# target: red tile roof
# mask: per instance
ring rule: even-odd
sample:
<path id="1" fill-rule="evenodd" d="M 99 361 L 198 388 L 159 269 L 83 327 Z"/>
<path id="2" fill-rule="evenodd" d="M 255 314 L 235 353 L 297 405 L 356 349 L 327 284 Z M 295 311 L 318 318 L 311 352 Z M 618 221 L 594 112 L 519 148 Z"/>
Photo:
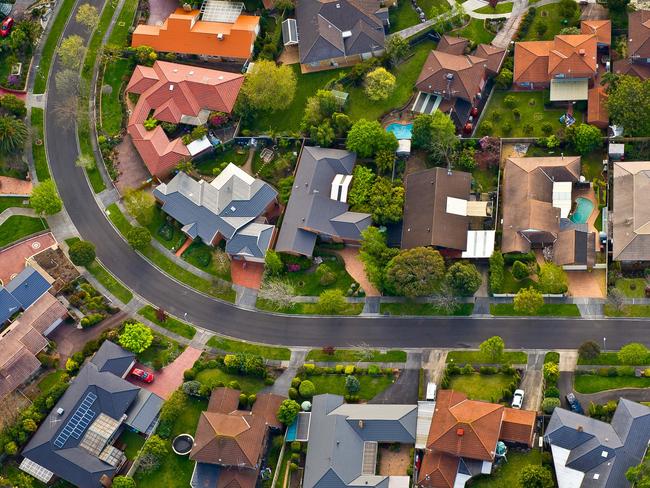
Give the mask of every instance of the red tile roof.
<path id="1" fill-rule="evenodd" d="M 532 447 L 536 417 L 536 412 L 532 411 L 508 408 L 504 408 L 500 437 L 501 440 L 525 444 L 529 447 Z"/>
<path id="2" fill-rule="evenodd" d="M 632 57 L 646 58 L 650 57 L 650 10 L 639 10 L 628 14 L 628 56 Z"/>
<path id="3" fill-rule="evenodd" d="M 597 41 L 600 44 L 611 45 L 611 20 L 583 20 L 581 23 L 581 34 L 592 34 L 596 35 Z"/>
<path id="4" fill-rule="evenodd" d="M 430 52 L 416 83 L 417 90 L 427 93 L 444 94 L 466 100 L 473 101 L 482 88 L 482 83 L 487 77 L 485 66 L 485 59 L 469 55 L 456 55 L 436 50 Z M 447 78 L 451 73 L 452 79 Z"/>
<path id="5" fill-rule="evenodd" d="M 427 451 L 424 455 L 419 473 L 418 486 L 425 488 L 453 488 L 458 470 L 460 458 L 458 457 L 439 452 Z"/>
<path id="6" fill-rule="evenodd" d="M 597 86 L 588 90 L 588 109 L 587 120 L 589 124 L 595 125 L 601 128 L 606 128 L 609 122 L 609 118 L 607 106 L 607 95 L 604 86 Z"/>

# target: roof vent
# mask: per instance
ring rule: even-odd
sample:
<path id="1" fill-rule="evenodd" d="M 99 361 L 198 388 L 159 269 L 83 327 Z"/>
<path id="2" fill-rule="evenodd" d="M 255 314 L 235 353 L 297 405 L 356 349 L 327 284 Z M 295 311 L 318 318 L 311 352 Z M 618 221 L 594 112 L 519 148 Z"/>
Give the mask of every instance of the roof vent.
<path id="1" fill-rule="evenodd" d="M 169 91 L 173 91 L 174 87 L 173 83 L 172 85 L 171 83 L 169 86 Z"/>
<path id="2" fill-rule="evenodd" d="M 364 423 L 362 419 L 358 421 L 358 425 L 360 429 L 363 429 L 364 427 Z"/>
<path id="3" fill-rule="evenodd" d="M 58 413 L 56 414 L 60 416 L 64 414 L 64 409 L 61 407 L 59 407 L 56 412 Z"/>
<path id="4" fill-rule="evenodd" d="M 235 206 L 231 206 L 230 209 L 230 210 L 234 212 L 236 209 L 236 207 Z"/>
<path id="5" fill-rule="evenodd" d="M 352 32 L 348 30 L 349 31 L 343 31 L 342 34 L 342 38 L 348 38 L 352 36 Z"/>
<path id="6" fill-rule="evenodd" d="M 223 80 L 224 79 L 223 75 L 219 75 L 221 76 L 218 76 L 218 80 Z"/>
<path id="7" fill-rule="evenodd" d="M 608 457 L 608 452 L 604 450 L 601 453 L 601 457 L 606 458 Z"/>
<path id="8" fill-rule="evenodd" d="M 178 73 L 178 68 L 174 68 L 172 71 L 175 73 Z"/>
<path id="9" fill-rule="evenodd" d="M 445 76 L 446 79 L 450 81 L 454 79 L 454 74 L 452 73 L 447 73 Z"/>
<path id="10" fill-rule="evenodd" d="M 336 5 L 337 10 L 338 9 L 340 9 L 340 5 L 338 2 Z"/>
<path id="11" fill-rule="evenodd" d="M 585 50 L 581 48 L 580 50 L 579 48 L 579 54 L 582 56 L 586 55 L 585 54 Z"/>
<path id="12" fill-rule="evenodd" d="M 462 437 L 464 434 L 464 429 L 462 428 L 458 428 L 456 432 L 459 437 Z"/>
<path id="13" fill-rule="evenodd" d="M 192 70 L 193 71 L 189 71 L 188 74 L 190 76 L 194 75 L 194 71 Z"/>
<path id="14" fill-rule="evenodd" d="M 578 425 L 577 427 L 577 431 L 579 432 L 583 432 L 584 429 L 582 425 Z"/>
<path id="15" fill-rule="evenodd" d="M 222 40 L 224 39 L 224 34 L 222 33 L 218 33 L 217 35 L 217 39 L 221 41 Z"/>

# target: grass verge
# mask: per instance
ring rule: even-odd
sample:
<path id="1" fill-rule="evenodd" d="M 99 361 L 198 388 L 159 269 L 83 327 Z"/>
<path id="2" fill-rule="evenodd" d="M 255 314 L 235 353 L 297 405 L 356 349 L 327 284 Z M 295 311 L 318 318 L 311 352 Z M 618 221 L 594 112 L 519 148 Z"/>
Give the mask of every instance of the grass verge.
<path id="1" fill-rule="evenodd" d="M 37 179 L 42 182 L 51 178 L 47 161 L 44 137 L 44 111 L 40 108 L 32 107 L 31 112 L 32 140 L 32 152 L 36 173 Z"/>
<path id="2" fill-rule="evenodd" d="M 352 349 L 342 349 L 334 350 L 334 354 L 328 354 L 321 349 L 311 349 L 307 355 L 306 360 L 317 362 L 355 362 L 359 361 L 374 362 L 406 362 L 407 355 L 405 351 L 397 350 L 393 350 L 382 352 L 375 350 L 370 351 L 371 355 L 364 357 L 364 352 Z"/>
<path id="3" fill-rule="evenodd" d="M 604 315 L 611 317 L 650 317 L 650 305 L 625 305 L 622 310 L 617 310 L 610 305 L 606 304 L 604 307 Z"/>
<path id="4" fill-rule="evenodd" d="M 417 303 L 408 302 L 404 303 L 380 303 L 380 313 L 392 315 L 421 316 L 468 316 L 472 314 L 474 304 L 470 303 L 461 303 L 454 311 L 450 313 L 430 303 Z"/>
<path id="5" fill-rule="evenodd" d="M 545 304 L 532 316 L 554 316 L 579 317 L 580 313 L 576 304 Z M 522 316 L 522 314 L 515 311 L 513 304 L 490 304 L 490 314 L 497 316 Z"/>
<path id="6" fill-rule="evenodd" d="M 277 309 L 270 301 L 258 298 L 255 306 L 260 310 L 295 315 L 323 315 L 319 309 L 318 303 L 294 303 L 289 307 Z M 334 315 L 347 316 L 359 315 L 363 309 L 363 303 L 348 303 L 345 309 Z"/>
<path id="7" fill-rule="evenodd" d="M 650 378 L 642 377 L 624 376 L 610 377 L 606 377 L 595 375 L 577 375 L 575 378 L 575 390 L 580 393 L 587 394 L 608 390 L 623 388 L 646 388 L 650 387 Z"/>
<path id="8" fill-rule="evenodd" d="M 210 347 L 221 350 L 226 352 L 256 354 L 268 359 L 283 360 L 290 360 L 291 352 L 288 348 L 280 347 L 266 346 L 229 339 L 223 337 L 213 336 L 208 340 L 207 345 Z"/>
<path id="9" fill-rule="evenodd" d="M 174 318 L 168 315 L 164 322 L 159 321 L 156 315 L 156 309 L 149 305 L 139 309 L 138 314 L 144 317 L 159 326 L 174 333 L 191 340 L 196 335 L 196 329 L 190 325 L 184 322 Z"/>
<path id="10" fill-rule="evenodd" d="M 453 375 L 450 379 L 449 389 L 465 393 L 469 399 L 476 400 L 481 400 L 491 402 L 496 402 L 502 397 L 503 391 L 506 387 L 512 383 L 512 377 L 501 374 L 487 375 L 482 375 L 478 373 L 473 373 L 468 375 Z"/>
<path id="11" fill-rule="evenodd" d="M 514 364 L 526 364 L 528 359 L 526 352 L 516 351 L 504 351 L 501 357 L 496 362 L 479 351 L 450 351 L 447 355 L 446 362 L 449 363 L 453 362 L 459 364 L 464 364 L 468 363 L 473 364 L 492 364 L 497 363 L 501 364 L 505 363 Z"/>

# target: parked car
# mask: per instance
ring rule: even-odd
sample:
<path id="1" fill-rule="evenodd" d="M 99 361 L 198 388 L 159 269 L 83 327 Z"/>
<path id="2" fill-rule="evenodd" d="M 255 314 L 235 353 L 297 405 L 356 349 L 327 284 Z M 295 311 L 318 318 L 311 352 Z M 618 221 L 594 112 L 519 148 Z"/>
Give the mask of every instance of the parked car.
<path id="1" fill-rule="evenodd" d="M 568 393 L 566 396 L 567 403 L 568 403 L 571 410 L 572 411 L 579 414 L 584 414 L 584 410 L 583 409 L 579 402 L 573 393 Z"/>
<path id="2" fill-rule="evenodd" d="M 14 24 L 14 21 L 13 17 L 7 17 L 2 23 L 0 26 L 0 36 L 4 38 L 5 37 L 9 36 L 9 35 Z"/>
<path id="3" fill-rule="evenodd" d="M 143 370 L 138 368 L 133 368 L 131 372 L 131 375 L 138 378 L 146 383 L 151 383 L 154 379 L 154 375 Z"/>
<path id="4" fill-rule="evenodd" d="M 512 405 L 511 403 L 512 408 L 517 409 L 521 409 L 523 404 L 524 394 L 524 390 L 520 389 L 516 389 L 513 395 Z"/>

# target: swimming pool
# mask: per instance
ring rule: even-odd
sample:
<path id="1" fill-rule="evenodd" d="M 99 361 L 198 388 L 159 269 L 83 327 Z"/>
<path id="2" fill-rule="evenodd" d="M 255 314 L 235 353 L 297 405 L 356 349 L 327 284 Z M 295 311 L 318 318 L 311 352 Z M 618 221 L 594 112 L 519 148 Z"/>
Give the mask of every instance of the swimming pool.
<path id="1" fill-rule="evenodd" d="M 406 124 L 395 123 L 391 123 L 386 127 L 386 131 L 394 133 L 397 139 L 406 139 L 410 140 L 412 136 L 412 129 L 413 125 L 412 123 Z"/>
<path id="2" fill-rule="evenodd" d="M 571 221 L 577 224 L 583 224 L 587 222 L 592 212 L 594 207 L 594 203 L 590 200 L 579 196 L 576 200 L 576 207 L 573 213 L 570 217 Z"/>

